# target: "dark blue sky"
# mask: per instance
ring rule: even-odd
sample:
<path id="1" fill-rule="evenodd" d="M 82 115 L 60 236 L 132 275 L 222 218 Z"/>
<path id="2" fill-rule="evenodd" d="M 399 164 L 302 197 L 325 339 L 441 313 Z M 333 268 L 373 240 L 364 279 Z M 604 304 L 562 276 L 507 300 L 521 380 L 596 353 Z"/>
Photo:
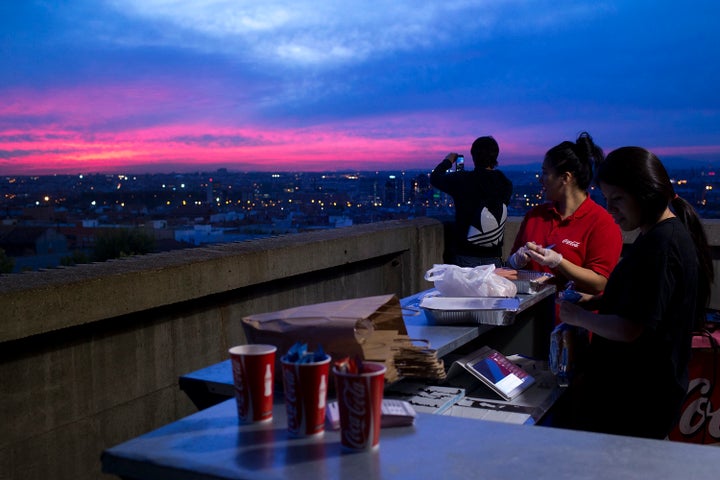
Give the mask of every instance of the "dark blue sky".
<path id="1" fill-rule="evenodd" d="M 43 1 L 13 0 L 0 2 L 0 174 L 108 171 L 196 170 L 201 165 L 243 170 L 381 169 L 390 165 L 431 169 L 449 150 L 469 154 L 469 145 L 478 135 L 493 134 L 501 144 L 501 164 L 540 162 L 546 149 L 587 129 L 606 151 L 628 144 L 647 146 L 662 158 L 720 159 L 720 65 L 718 61 L 720 2 L 705 0 L 681 3 L 666 1 L 387 1 L 89 0 Z"/>

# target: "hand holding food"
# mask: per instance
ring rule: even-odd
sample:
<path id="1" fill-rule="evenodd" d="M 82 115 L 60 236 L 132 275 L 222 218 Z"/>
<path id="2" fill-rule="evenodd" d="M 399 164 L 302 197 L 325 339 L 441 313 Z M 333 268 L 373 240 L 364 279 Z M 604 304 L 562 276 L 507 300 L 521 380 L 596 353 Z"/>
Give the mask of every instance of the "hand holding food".
<path id="1" fill-rule="evenodd" d="M 539 246 L 533 243 L 527 243 L 528 248 L 527 253 L 530 259 L 534 260 L 541 265 L 547 266 L 551 268 L 555 268 L 562 262 L 563 258 L 562 254 L 559 253 L 552 250 L 552 246 L 546 247 Z"/>
<path id="2" fill-rule="evenodd" d="M 530 260 L 528 253 L 529 251 L 528 247 L 525 245 L 520 247 L 517 251 L 508 258 L 508 264 L 515 269 L 521 269 L 525 267 Z"/>

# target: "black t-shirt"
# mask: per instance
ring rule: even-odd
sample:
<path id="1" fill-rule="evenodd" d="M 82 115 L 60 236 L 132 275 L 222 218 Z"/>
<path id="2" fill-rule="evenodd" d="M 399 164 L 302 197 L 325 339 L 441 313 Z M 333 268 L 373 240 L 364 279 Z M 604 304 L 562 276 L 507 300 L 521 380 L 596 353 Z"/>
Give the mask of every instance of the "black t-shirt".
<path id="1" fill-rule="evenodd" d="M 457 246 L 457 254 L 481 257 L 501 257 L 507 209 L 512 193 L 512 183 L 500 170 L 479 169 L 455 172 L 446 172 L 452 164 L 449 160 L 443 160 L 432 172 L 430 180 L 434 187 L 452 196 L 455 204 L 455 215 Z M 467 240 L 470 233 L 471 241 Z"/>
<path id="2" fill-rule="evenodd" d="M 675 421 L 688 385 L 687 369 L 691 347 L 691 339 L 695 316 L 700 313 L 698 302 L 699 267 L 696 249 L 688 231 L 677 218 L 671 218 L 656 225 L 637 239 L 609 277 L 599 313 L 614 314 L 641 324 L 645 327 L 640 337 L 631 343 L 611 341 L 596 334 L 592 337 L 585 380 L 583 384 L 586 406 L 582 406 L 588 429 L 619 434 L 663 438 Z"/>

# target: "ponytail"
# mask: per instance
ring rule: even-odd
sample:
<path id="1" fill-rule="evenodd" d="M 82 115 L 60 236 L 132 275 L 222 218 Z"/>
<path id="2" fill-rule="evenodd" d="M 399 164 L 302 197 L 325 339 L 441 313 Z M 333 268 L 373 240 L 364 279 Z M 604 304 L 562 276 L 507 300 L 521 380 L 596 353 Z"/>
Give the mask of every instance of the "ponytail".
<path id="1" fill-rule="evenodd" d="M 600 146 L 595 144 L 592 138 L 588 132 L 582 132 L 578 137 L 576 144 L 579 150 L 578 156 L 587 160 L 588 163 L 592 166 L 598 165 L 600 163 L 604 160 L 604 153 Z"/>
<path id="2" fill-rule="evenodd" d="M 593 166 L 604 159 L 604 155 L 602 149 L 596 145 L 588 132 L 582 132 L 578 137 L 575 143 L 569 141 L 565 141 L 557 145 L 546 152 L 545 159 L 559 175 L 570 171 L 575 179 L 579 188 L 584 191 L 587 191 L 593 179 Z"/>
<path id="3" fill-rule="evenodd" d="M 710 246 L 704 229 L 701 221 L 695 210 L 689 202 L 676 195 L 670 200 L 670 207 L 676 216 L 688 230 L 692 238 L 696 248 L 700 268 L 699 297 L 699 303 L 703 308 L 707 308 L 711 296 L 710 286 L 714 281 L 714 269 Z"/>

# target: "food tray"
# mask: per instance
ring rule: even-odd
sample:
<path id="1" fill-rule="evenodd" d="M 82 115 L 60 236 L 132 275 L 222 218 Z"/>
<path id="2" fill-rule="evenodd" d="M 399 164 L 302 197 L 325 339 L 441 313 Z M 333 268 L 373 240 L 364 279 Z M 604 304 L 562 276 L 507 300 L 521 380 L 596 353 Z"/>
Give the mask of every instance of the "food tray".
<path id="1" fill-rule="evenodd" d="M 518 270 L 518 276 L 517 280 L 511 280 L 517 285 L 517 294 L 532 294 L 536 293 L 545 287 L 554 276 L 552 274 L 544 272 L 539 272 L 527 270 Z"/>
<path id="2" fill-rule="evenodd" d="M 424 310 L 429 322 L 436 325 L 460 325 L 477 324 L 501 326 L 513 324 L 520 305 L 520 300 L 516 298 L 472 297 L 443 297 L 430 295 L 423 298 L 420 303 L 420 307 Z"/>

